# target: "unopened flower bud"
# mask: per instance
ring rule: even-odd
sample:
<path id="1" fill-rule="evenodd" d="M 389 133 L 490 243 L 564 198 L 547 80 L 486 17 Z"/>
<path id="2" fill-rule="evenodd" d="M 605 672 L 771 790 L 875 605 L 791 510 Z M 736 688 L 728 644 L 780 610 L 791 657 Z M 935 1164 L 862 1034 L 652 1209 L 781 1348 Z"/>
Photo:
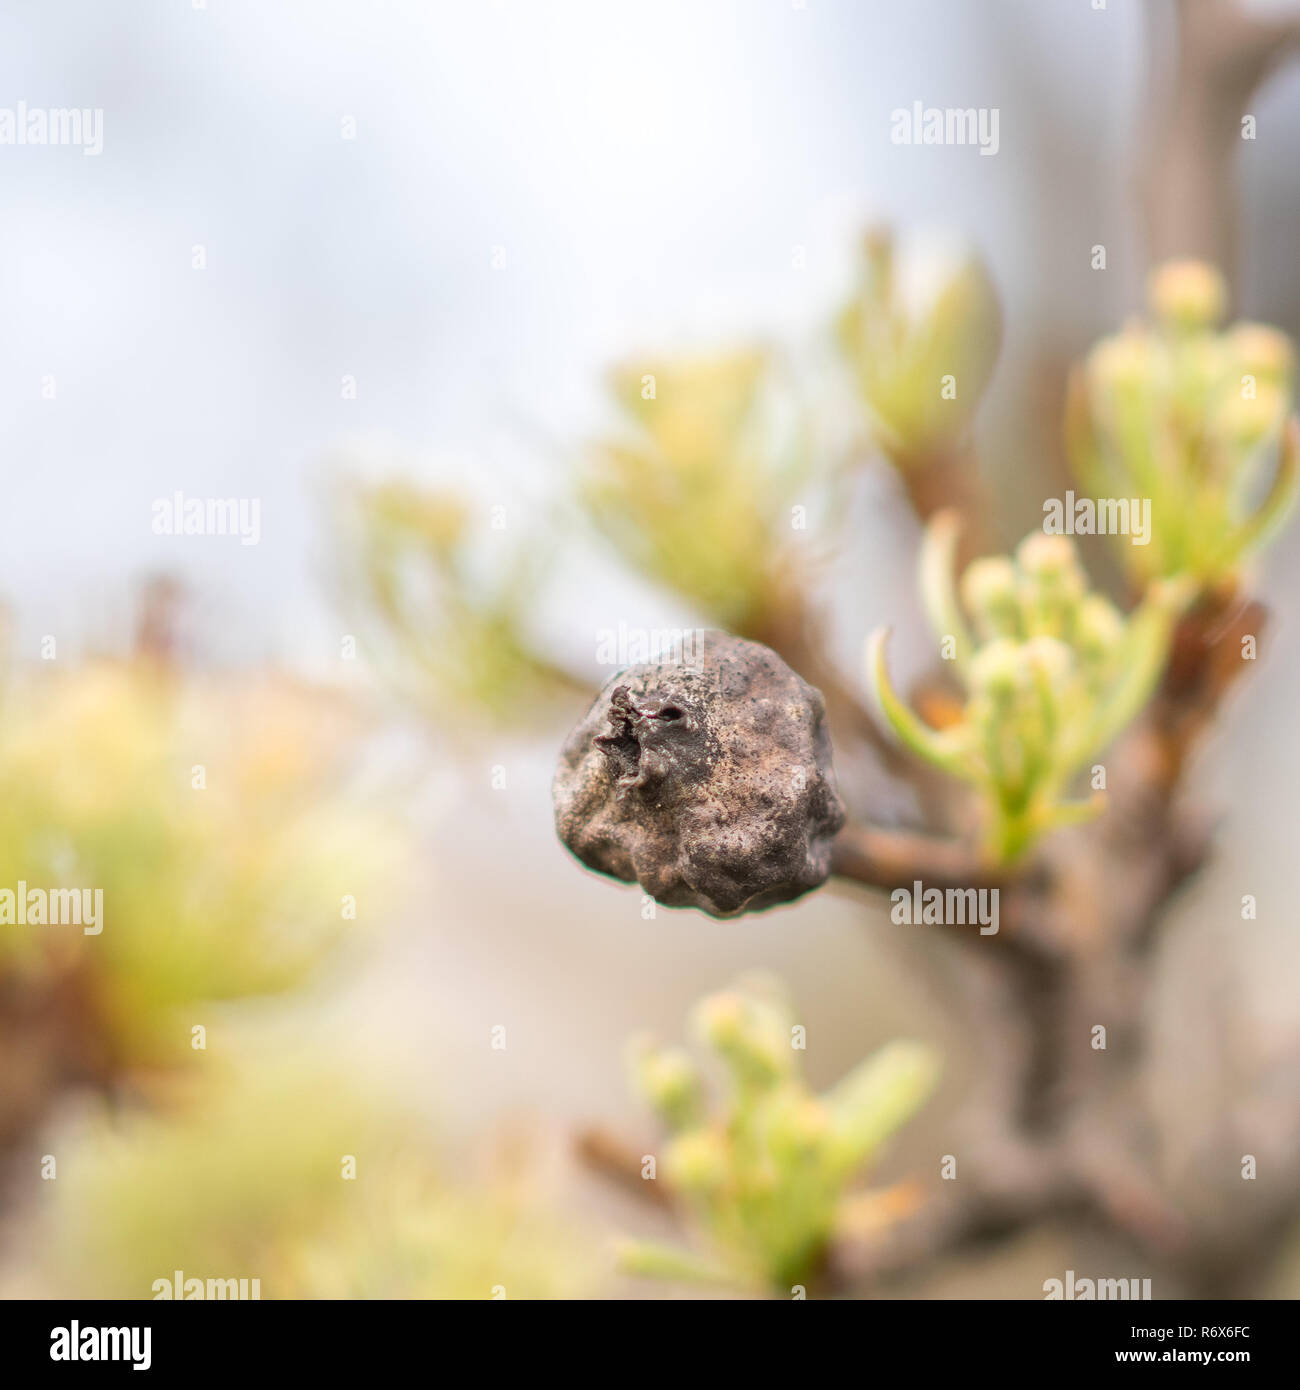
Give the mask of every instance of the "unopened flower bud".
<path id="1" fill-rule="evenodd" d="M 1059 690 L 1068 682 L 1074 671 L 1074 654 L 1065 642 L 1049 636 L 1036 636 L 1028 641 L 1023 648 L 1024 657 L 1031 669 L 1053 690 Z"/>
<path id="2" fill-rule="evenodd" d="M 778 1160 L 795 1161 L 811 1153 L 826 1138 L 830 1124 L 828 1112 L 823 1102 L 816 1097 L 794 1091 L 783 1091 L 775 1096 L 768 1114 L 767 1139 L 772 1153 Z"/>
<path id="3" fill-rule="evenodd" d="M 697 1027 L 701 1036 L 710 1046 L 720 1050 L 735 1046 L 745 1032 L 745 1001 L 739 994 L 729 991 L 715 994 L 702 1000 L 696 1010 Z"/>
<path id="4" fill-rule="evenodd" d="M 1068 536 L 1041 532 L 1032 532 L 1021 541 L 1016 551 L 1016 562 L 1021 572 L 1037 579 L 1055 583 L 1072 579 L 1078 572 L 1078 560 L 1073 542 Z"/>
<path id="5" fill-rule="evenodd" d="M 1060 633 L 1068 621 L 1064 613 L 1087 592 L 1087 580 L 1079 564 L 1072 539 L 1065 535 L 1036 532 L 1026 537 L 1017 548 L 1016 559 L 1022 578 L 1022 604 L 1025 614 L 1025 628 L 1028 636 L 1044 630 L 1053 635 Z"/>
<path id="6" fill-rule="evenodd" d="M 634 1078 L 639 1088 L 649 1102 L 668 1124 L 676 1126 L 687 1123 L 697 1112 L 701 1091 L 699 1073 L 683 1050 L 646 1048 L 634 1058 Z"/>
<path id="7" fill-rule="evenodd" d="M 671 1141 L 665 1153 L 665 1173 L 671 1183 L 686 1192 L 700 1193 L 716 1191 L 726 1182 L 728 1167 L 727 1146 L 722 1136 L 711 1130 L 701 1129 L 682 1134 Z"/>
<path id="8" fill-rule="evenodd" d="M 1216 421 L 1221 437 L 1242 448 L 1250 448 L 1277 433 L 1285 415 L 1288 402 L 1286 393 L 1277 385 L 1261 384 L 1253 397 L 1232 396 L 1222 407 Z"/>
<path id="9" fill-rule="evenodd" d="M 998 638 L 976 651 L 970 666 L 970 685 L 975 692 L 999 701 L 1012 697 L 1027 687 L 1027 673 L 1022 644 L 1010 639 Z"/>
<path id="10" fill-rule="evenodd" d="M 968 566 L 960 581 L 961 597 L 967 609 L 987 633 L 1013 636 L 1018 630 L 1019 608 L 1016 570 L 1012 562 L 1004 556 L 978 558 Z"/>
<path id="11" fill-rule="evenodd" d="M 1292 373 L 1294 357 L 1290 341 L 1285 334 L 1266 325 L 1250 322 L 1242 322 L 1233 326 L 1227 335 L 1227 343 L 1240 375 L 1256 377 L 1257 381 L 1281 384 L 1289 380 Z"/>
<path id="12" fill-rule="evenodd" d="M 1222 276 L 1216 268 L 1206 262 L 1189 259 L 1166 262 L 1153 271 L 1148 282 L 1148 300 L 1155 318 L 1170 327 L 1189 329 L 1213 327 L 1222 317 L 1226 303 L 1226 287 Z"/>
<path id="13" fill-rule="evenodd" d="M 1088 375 L 1095 388 L 1103 394 L 1131 395 L 1135 391 L 1147 389 L 1153 381 L 1155 364 L 1153 344 L 1147 332 L 1138 325 L 1101 341 L 1093 348 L 1087 360 Z"/>
<path id="14" fill-rule="evenodd" d="M 730 991 L 708 997 L 698 1005 L 696 1020 L 699 1034 L 707 1044 L 723 1055 L 746 1083 L 769 1085 L 791 1070 L 792 1062 L 788 1039 L 781 1030 L 779 1021 L 752 998 Z"/>

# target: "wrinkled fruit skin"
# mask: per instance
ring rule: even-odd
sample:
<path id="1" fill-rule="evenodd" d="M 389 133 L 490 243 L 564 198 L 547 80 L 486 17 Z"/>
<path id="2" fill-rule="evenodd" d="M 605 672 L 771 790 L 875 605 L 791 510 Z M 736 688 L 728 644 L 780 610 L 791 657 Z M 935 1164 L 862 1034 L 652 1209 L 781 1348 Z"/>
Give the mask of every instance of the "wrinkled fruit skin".
<path id="1" fill-rule="evenodd" d="M 585 866 L 627 882 L 637 881 L 659 904 L 697 908 L 715 917 L 729 917 L 792 900 L 823 883 L 829 874 L 831 842 L 845 820 L 836 789 L 822 696 L 765 646 L 712 631 L 703 634 L 686 661 L 633 666 L 612 677 L 564 745 L 553 788 L 558 835 Z"/>

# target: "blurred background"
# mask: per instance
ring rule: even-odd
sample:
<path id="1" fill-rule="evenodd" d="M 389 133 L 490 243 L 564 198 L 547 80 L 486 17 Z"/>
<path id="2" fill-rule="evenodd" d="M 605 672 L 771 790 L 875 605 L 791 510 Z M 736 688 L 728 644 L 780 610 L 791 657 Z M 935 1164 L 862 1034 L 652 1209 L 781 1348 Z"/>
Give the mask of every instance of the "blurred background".
<path id="1" fill-rule="evenodd" d="M 706 518 L 648 558 L 618 534 L 663 503 L 631 478 L 620 498 L 580 483 L 646 374 L 751 351 L 780 381 L 764 499 L 809 507 L 810 526 L 788 538 L 844 685 L 860 692 L 862 639 L 885 620 L 914 664 L 923 645 L 914 574 L 920 527 L 864 418 L 833 329 L 860 280 L 863 230 L 887 225 L 916 265 L 917 293 L 977 255 L 997 296 L 977 449 L 996 548 L 1013 545 L 1069 483 L 1060 423 L 1069 365 L 1139 309 L 1155 256 L 1226 248 L 1236 311 L 1299 332 L 1300 66 L 1278 61 L 1248 98 L 1259 136 L 1235 152 L 1210 245 L 1168 245 L 1152 217 L 1177 22 L 1174 5 L 709 0 L 701 3 L 387 4 L 161 0 L 116 7 L 60 1 L 0 16 L 0 106 L 102 108 L 104 149 L 0 146 L 3 467 L 0 591 L 5 606 L 4 885 L 66 878 L 105 886 L 104 935 L 1 949 L 0 1290 L 148 1296 L 158 1276 L 260 1277 L 262 1296 L 649 1296 L 659 1287 L 614 1271 L 609 1246 L 621 1234 L 672 1236 L 669 1218 L 575 1158 L 574 1134 L 599 1123 L 644 1153 L 654 1126 L 627 1078 L 626 1041 L 643 1030 L 677 1041 L 696 1000 L 757 966 L 783 977 L 808 1032 L 807 1078 L 820 1091 L 893 1038 L 930 1043 L 943 1066 L 936 1094 L 880 1157 L 881 1180 L 899 1180 L 949 1150 L 971 1050 L 942 990 L 941 943 L 891 927 L 885 903 L 834 886 L 782 910 L 727 923 L 663 909 L 646 921 L 640 893 L 581 872 L 554 838 L 549 791 L 559 742 L 603 681 L 601 633 L 713 624 L 759 629 L 779 576 L 665 584 Z M 1197 793 L 1221 821 L 1216 856 L 1176 903 L 1154 1016 L 1203 1017 L 1202 1054 L 1157 1049 L 1169 1143 L 1192 1147 L 1251 1062 L 1233 1042 L 1243 1018 L 1295 1035 L 1299 954 L 1289 910 L 1300 742 L 1286 723 L 1300 671 L 1294 628 L 1300 545 L 1287 534 L 1253 584 L 1272 612 L 1269 650 L 1196 770 Z M 1048 1224 L 984 1254 L 928 1264 L 907 1288 L 918 1296 L 1038 1297 L 1067 1268 L 1136 1275 L 1091 1234 Z M 998 109 L 998 152 L 894 144 L 890 113 L 914 105 Z M 175 495 L 258 500 L 261 538 L 155 533 L 154 503 Z M 753 556 L 766 531 L 695 537 L 712 555 Z M 394 560 L 416 535 L 429 571 L 401 598 Z M 1300 1294 L 1300 1250 L 1268 1276 L 1268 1293 Z M 341 1156 L 358 1155 L 357 1189 L 336 1186 Z M 1241 893 L 1263 905 L 1243 934 Z M 1297 8 L 1244 6 L 1270 23 Z"/>

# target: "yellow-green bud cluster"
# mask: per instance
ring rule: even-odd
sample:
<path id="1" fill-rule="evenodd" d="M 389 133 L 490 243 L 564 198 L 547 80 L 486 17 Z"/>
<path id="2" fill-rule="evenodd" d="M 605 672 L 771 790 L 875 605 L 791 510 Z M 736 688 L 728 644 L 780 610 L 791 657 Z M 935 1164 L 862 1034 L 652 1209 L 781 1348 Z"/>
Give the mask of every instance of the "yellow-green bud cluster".
<path id="1" fill-rule="evenodd" d="M 696 1014 L 697 1029 L 703 1041 L 728 1062 L 738 1087 L 760 1087 L 774 1083 L 792 1074 L 794 1063 L 789 1029 L 792 1025 L 783 1002 L 757 992 L 727 991 L 709 997 L 699 1005 Z"/>
<path id="2" fill-rule="evenodd" d="M 701 1081 L 697 1070 L 683 1049 L 659 1049 L 646 1042 L 638 1042 L 633 1045 L 631 1063 L 634 1085 L 670 1128 L 680 1128 L 692 1122 L 698 1116 L 702 1092 Z"/>
<path id="3" fill-rule="evenodd" d="M 1268 540 L 1284 518 L 1296 491 L 1296 459 L 1287 421 L 1292 408 L 1294 351 L 1285 334 L 1263 324 L 1241 322 L 1219 331 L 1227 294 L 1221 276 L 1210 265 L 1180 260 L 1156 269 L 1149 284 L 1150 323 L 1135 322 L 1096 345 L 1073 381 L 1066 432 L 1074 467 L 1094 498 L 1150 499 L 1152 524 L 1150 543 L 1138 545 L 1125 535 L 1115 538 L 1125 567 L 1138 585 L 1160 576 L 1191 575 L 1202 589 L 1230 582 L 1241 563 Z"/>
<path id="4" fill-rule="evenodd" d="M 1094 689 L 1110 675 L 1125 623 L 1117 608 L 1104 596 L 1090 592 L 1073 541 L 1067 536 L 1033 532 L 1022 541 L 1013 559 L 1001 555 L 974 560 L 961 577 L 960 593 L 980 644 L 970 661 L 971 689 L 1023 694 L 1034 686 L 1033 673 L 1041 675 L 1054 690 L 1063 690 L 1075 676 Z"/>
<path id="5" fill-rule="evenodd" d="M 663 1155 L 662 1178 L 686 1205 L 709 1252 L 703 1259 L 687 1252 L 633 1245 L 623 1252 L 624 1267 L 643 1274 L 719 1280 L 745 1287 L 782 1290 L 814 1279 L 840 1215 L 848 1185 L 865 1160 L 926 1097 L 934 1081 L 935 1064 L 928 1051 L 912 1044 L 895 1044 L 860 1065 L 824 1096 L 813 1095 L 799 1072 L 797 1043 L 803 1039 L 779 985 L 767 977 L 749 976 L 732 988 L 703 1000 L 695 1011 L 695 1031 L 722 1062 L 729 1083 L 724 1097 L 711 1112 L 706 1109 L 696 1071 L 682 1052 L 635 1045 L 632 1069 L 639 1088 L 673 1132 Z"/>
<path id="6" fill-rule="evenodd" d="M 1159 585 L 1128 619 L 1104 596 L 1091 591 L 1070 537 L 1032 532 L 1011 556 L 975 560 L 960 579 L 960 606 L 953 592 L 952 573 L 955 533 L 951 516 L 942 515 L 933 522 L 922 557 L 922 587 L 936 633 L 949 645 L 968 694 L 959 722 L 941 731 L 929 727 L 893 692 L 883 660 L 883 633 L 873 637 L 868 670 L 885 717 L 912 751 L 977 787 L 981 799 L 988 854 L 1001 863 L 1017 858 L 1044 832 L 1100 810 L 1101 801 L 1072 802 L 1066 799 L 1072 778 L 1129 722 L 1150 694 L 1164 662 L 1173 621 L 1185 594 L 1185 586 Z"/>

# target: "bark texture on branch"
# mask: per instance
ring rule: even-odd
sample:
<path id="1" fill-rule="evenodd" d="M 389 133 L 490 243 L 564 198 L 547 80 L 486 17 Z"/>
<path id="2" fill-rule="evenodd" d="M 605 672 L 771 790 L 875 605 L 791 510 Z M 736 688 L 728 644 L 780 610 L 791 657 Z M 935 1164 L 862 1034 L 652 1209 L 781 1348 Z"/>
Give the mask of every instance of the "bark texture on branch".
<path id="1" fill-rule="evenodd" d="M 1181 0 L 1171 7 L 1151 5 L 1150 45 L 1154 57 L 1149 82 L 1156 135 L 1147 152 L 1141 178 L 1150 262 L 1191 255 L 1211 261 L 1231 277 L 1235 259 L 1236 232 L 1233 163 L 1242 142 L 1241 120 L 1263 79 L 1300 46 L 1300 16 L 1251 13 L 1232 0 Z"/>

